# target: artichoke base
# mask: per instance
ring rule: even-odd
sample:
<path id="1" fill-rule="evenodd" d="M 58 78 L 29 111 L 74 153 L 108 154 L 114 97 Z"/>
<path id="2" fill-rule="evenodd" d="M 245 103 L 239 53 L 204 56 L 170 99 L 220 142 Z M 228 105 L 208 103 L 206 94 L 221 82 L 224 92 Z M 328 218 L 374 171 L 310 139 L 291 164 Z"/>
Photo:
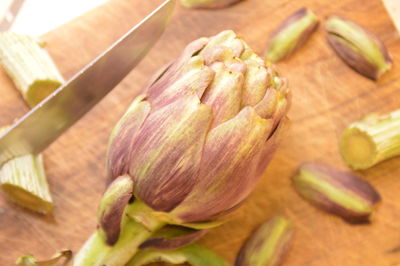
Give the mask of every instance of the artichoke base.
<path id="1" fill-rule="evenodd" d="M 112 246 L 107 244 L 104 237 L 99 230 L 96 230 L 89 238 L 74 258 L 73 266 L 101 266 L 105 265 L 110 266 L 125 265 L 136 253 L 140 245 L 159 229 L 165 225 L 165 223 L 149 213 L 153 211 L 153 210 L 139 200 L 135 200 L 133 203 L 128 205 L 125 210 L 125 214 L 123 218 L 121 232 L 120 236 L 116 243 Z M 147 225 L 145 225 L 128 217 L 128 215 L 134 216 L 139 213 L 150 221 Z"/>

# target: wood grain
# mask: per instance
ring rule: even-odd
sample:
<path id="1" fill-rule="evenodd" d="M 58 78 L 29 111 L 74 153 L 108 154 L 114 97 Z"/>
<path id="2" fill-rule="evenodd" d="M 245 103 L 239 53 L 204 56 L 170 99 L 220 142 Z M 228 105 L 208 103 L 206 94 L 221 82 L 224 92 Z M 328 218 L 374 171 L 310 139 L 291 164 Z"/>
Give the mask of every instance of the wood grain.
<path id="1" fill-rule="evenodd" d="M 400 40 L 380 0 L 347 0 L 335 1 L 313 0 L 249 0 L 230 8 L 216 11 L 199 11 L 177 8 L 172 24 L 156 46 L 135 70 L 98 105 L 71 129 L 55 142 L 45 153 L 47 171 L 56 207 L 53 215 L 43 216 L 24 210 L 1 198 L 0 203 L 0 265 L 11 265 L 20 254 L 31 253 L 45 258 L 62 248 L 70 248 L 76 251 L 95 227 L 97 203 L 104 189 L 105 177 L 105 155 L 107 140 L 112 127 L 155 70 L 175 57 L 188 42 L 198 37 L 212 35 L 224 29 L 234 29 L 256 50 L 262 53 L 269 33 L 287 16 L 302 6 L 310 7 L 322 19 L 331 14 L 340 14 L 361 23 L 382 38 L 392 54 L 394 61 L 394 68 L 377 82 L 373 82 L 357 74 L 346 66 L 327 45 L 322 26 L 313 36 L 294 56 L 278 65 L 282 75 L 288 77 L 293 94 L 293 103 L 290 115 L 293 124 L 256 190 L 243 207 L 233 214 L 231 222 L 211 231 L 200 242 L 218 252 L 232 262 L 238 249 L 248 234 L 259 224 L 276 214 L 283 214 L 294 222 L 296 230 L 293 246 L 284 266 L 330 266 L 393 265 L 400 262 L 400 158 L 389 160 L 358 174 L 373 184 L 382 195 L 383 200 L 375 214 L 371 225 L 357 226 L 347 224 L 338 218 L 322 213 L 301 199 L 291 187 L 290 178 L 300 163 L 307 161 L 321 161 L 343 169 L 347 169 L 339 156 L 337 141 L 341 132 L 347 124 L 372 111 L 386 112 L 400 107 L 400 74 L 399 70 Z M 161 1 L 113 0 L 105 5 L 45 35 L 49 50 L 65 77 L 70 77 L 147 13 Z M 1 108 L 0 125 L 8 124 L 25 112 L 27 108 L 5 74 L 0 71 L 0 102 Z"/>

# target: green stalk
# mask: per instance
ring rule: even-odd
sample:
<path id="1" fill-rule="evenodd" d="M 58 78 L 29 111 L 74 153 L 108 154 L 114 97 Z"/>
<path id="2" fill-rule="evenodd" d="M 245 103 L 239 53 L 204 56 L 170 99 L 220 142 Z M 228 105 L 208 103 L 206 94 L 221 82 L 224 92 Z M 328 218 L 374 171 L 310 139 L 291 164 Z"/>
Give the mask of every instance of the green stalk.
<path id="1" fill-rule="evenodd" d="M 64 81 L 55 64 L 46 50 L 42 47 L 42 43 L 37 39 L 29 36 L 17 34 L 12 32 L 4 32 L 0 34 L 0 61 L 22 95 L 30 107 L 34 106 L 46 97 L 62 84 Z"/>
<path id="2" fill-rule="evenodd" d="M 143 203 L 136 199 L 132 204 L 129 204 L 126 208 L 122 223 L 122 227 L 119 239 L 113 246 L 106 245 L 104 238 L 98 229 L 95 231 L 77 254 L 74 259 L 73 265 L 76 266 L 123 266 L 135 255 L 140 244 L 146 240 L 156 231 L 166 224 L 150 214 L 152 210 Z M 142 223 L 137 222 L 127 216 L 129 215 L 136 216 L 139 214 L 146 220 L 146 226 Z"/>
<path id="3" fill-rule="evenodd" d="M 28 154 L 11 160 L 5 163 L 0 170 L 0 185 L 6 195 L 14 202 L 22 206 L 35 211 L 43 213 L 48 213 L 53 209 L 53 204 L 49 189 L 44 170 L 43 160 L 41 155 Z"/>
<path id="4" fill-rule="evenodd" d="M 342 134 L 339 145 L 341 154 L 345 162 L 354 169 L 366 169 L 384 160 L 400 155 L 400 109 L 382 117 L 375 114 L 370 114 L 362 120 L 351 124 Z"/>
<path id="5" fill-rule="evenodd" d="M 126 266 L 140 266 L 145 265 L 156 262 L 165 262 L 173 264 L 180 264 L 187 263 L 193 266 L 228 266 L 229 264 L 227 261 L 211 250 L 197 244 L 192 244 L 173 250 L 163 250 L 147 249 L 139 251 L 129 262 Z"/>

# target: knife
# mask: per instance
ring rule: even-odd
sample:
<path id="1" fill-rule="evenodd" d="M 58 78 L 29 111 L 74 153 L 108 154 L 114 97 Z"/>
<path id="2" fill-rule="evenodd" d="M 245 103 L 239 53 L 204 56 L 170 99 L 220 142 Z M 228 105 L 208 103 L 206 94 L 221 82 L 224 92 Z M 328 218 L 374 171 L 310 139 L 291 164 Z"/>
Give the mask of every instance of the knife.
<path id="1" fill-rule="evenodd" d="M 385 6 L 388 13 L 389 13 L 390 17 L 398 32 L 400 32 L 400 1 L 398 0 L 383 0 L 384 6 Z"/>
<path id="2" fill-rule="evenodd" d="M 32 109 L 15 123 L 5 132 L 0 137 L 0 165 L 13 158 L 30 153 L 39 153 L 47 147 L 86 113 L 121 81 L 142 59 L 163 33 L 171 18 L 175 0 L 167 0 L 154 11 L 103 52 L 74 76 Z"/>
<path id="3" fill-rule="evenodd" d="M 16 18 L 18 13 L 22 6 L 24 2 L 24 0 L 6 0 L 4 3 L 6 8 L 4 13 L 3 16 L 0 16 L 0 31 L 5 31 L 9 29 L 13 23 Z"/>

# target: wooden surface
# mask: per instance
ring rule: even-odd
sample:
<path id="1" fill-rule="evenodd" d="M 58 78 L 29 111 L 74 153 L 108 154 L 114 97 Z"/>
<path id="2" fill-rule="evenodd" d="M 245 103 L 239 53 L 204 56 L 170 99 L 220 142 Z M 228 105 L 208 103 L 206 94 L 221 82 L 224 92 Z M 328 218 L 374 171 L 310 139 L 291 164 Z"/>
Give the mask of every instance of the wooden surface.
<path id="1" fill-rule="evenodd" d="M 212 35 L 224 29 L 234 29 L 256 50 L 262 52 L 268 35 L 281 20 L 300 7 L 307 6 L 316 12 L 321 19 L 332 13 L 347 16 L 364 25 L 383 39 L 394 59 L 394 67 L 392 71 L 375 83 L 355 73 L 340 61 L 326 43 L 322 26 L 318 29 L 309 42 L 289 60 L 279 64 L 282 75 L 288 77 L 293 94 L 293 105 L 289 115 L 294 123 L 256 190 L 244 206 L 233 215 L 230 222 L 212 231 L 200 241 L 232 262 L 238 249 L 252 229 L 273 215 L 282 214 L 294 222 L 296 230 L 293 245 L 284 266 L 324 266 L 328 265 L 341 266 L 389 266 L 400 262 L 400 158 L 390 160 L 359 174 L 372 183 L 382 195 L 383 200 L 375 214 L 371 225 L 355 226 L 319 211 L 300 198 L 291 187 L 290 178 L 299 164 L 306 161 L 319 161 L 328 163 L 342 169 L 347 169 L 338 154 L 337 141 L 340 133 L 347 124 L 372 111 L 386 112 L 400 107 L 399 36 L 379 0 L 342 0 L 338 1 L 312 0 L 249 0 L 231 8 L 218 11 L 194 11 L 177 8 L 172 24 L 156 46 L 139 66 L 108 96 L 70 130 L 55 142 L 45 153 L 47 172 L 56 207 L 53 214 L 45 217 L 17 207 L 1 197 L 0 202 L 0 265 L 11 265 L 20 254 L 31 253 L 45 259 L 61 248 L 71 248 L 76 251 L 95 227 L 97 204 L 104 189 L 105 177 L 105 155 L 107 140 L 112 127 L 155 70 L 175 57 L 188 42 L 198 37 Z M 66 79 L 71 76 L 161 1 L 115 0 L 44 36 L 50 52 Z M 0 71 L 0 125 L 8 124 L 28 110 L 4 73 Z"/>

